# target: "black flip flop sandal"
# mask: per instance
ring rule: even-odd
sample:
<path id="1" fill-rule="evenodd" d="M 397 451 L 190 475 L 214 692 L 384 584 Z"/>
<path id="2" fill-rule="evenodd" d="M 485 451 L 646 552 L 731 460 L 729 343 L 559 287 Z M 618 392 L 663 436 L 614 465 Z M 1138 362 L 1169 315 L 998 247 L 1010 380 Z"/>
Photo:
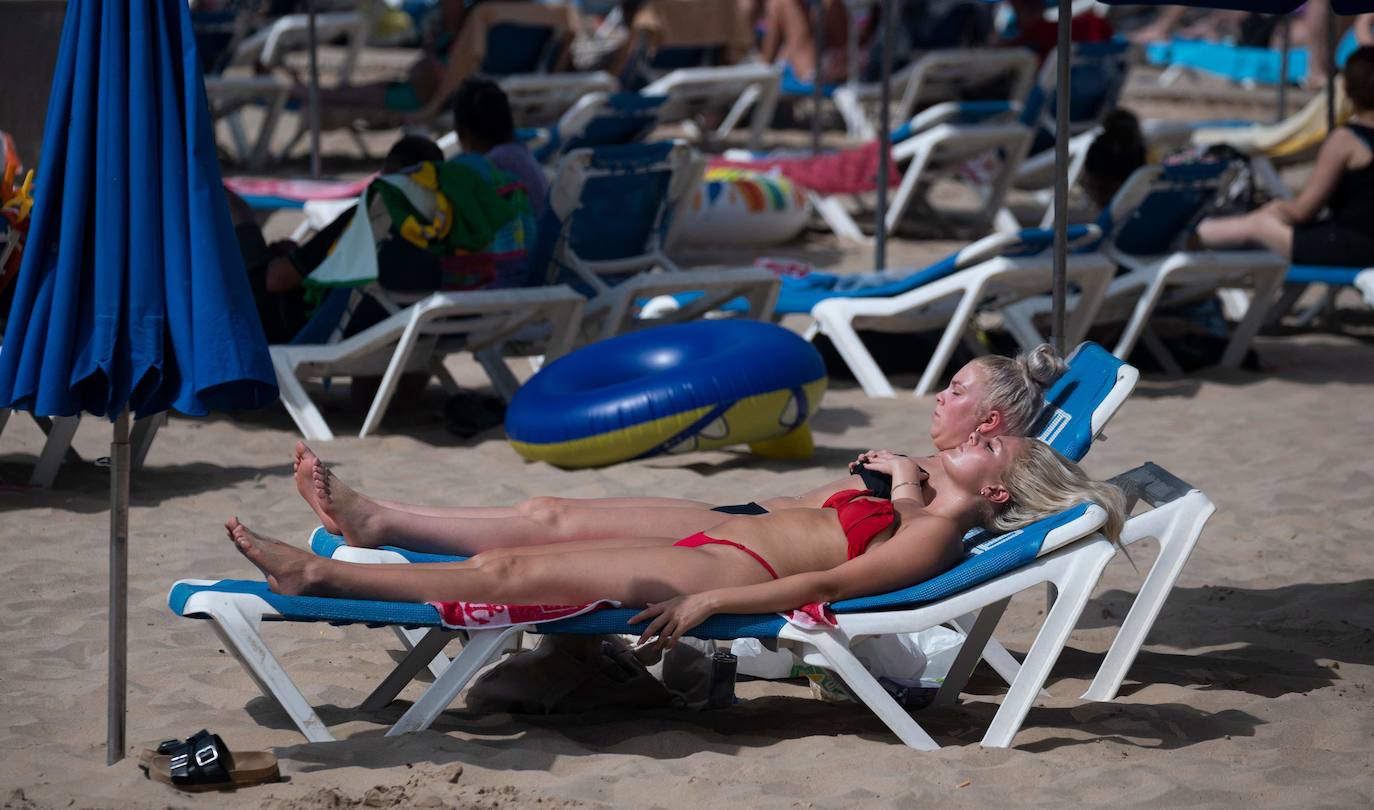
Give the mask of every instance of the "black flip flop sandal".
<path id="1" fill-rule="evenodd" d="M 156 750 L 146 748 L 140 756 L 140 766 L 146 768 L 149 777 L 188 792 L 231 789 L 278 781 L 280 777 L 277 757 L 269 751 L 231 752 L 217 734 L 202 730 L 184 741 L 172 740 L 162 741 Z"/>

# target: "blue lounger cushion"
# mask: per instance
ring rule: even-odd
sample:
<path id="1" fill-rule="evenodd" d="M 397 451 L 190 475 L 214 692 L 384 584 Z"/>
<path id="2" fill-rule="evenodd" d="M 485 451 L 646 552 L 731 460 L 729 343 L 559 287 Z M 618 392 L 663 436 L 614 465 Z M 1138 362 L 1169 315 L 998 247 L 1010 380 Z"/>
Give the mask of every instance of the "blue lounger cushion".
<path id="1" fill-rule="evenodd" d="M 980 262 L 969 262 L 965 247 L 922 269 L 901 268 L 858 274 L 836 274 L 813 272 L 803 276 L 782 276 L 775 311 L 775 315 L 808 314 L 819 301 L 833 298 L 883 298 L 894 297 L 950 276 Z M 1038 229 L 1021 229 L 1016 235 L 1017 241 L 998 256 L 1012 258 L 1035 255 L 1053 246 L 1053 230 Z M 1094 248 L 1095 244 L 1080 244 L 1093 233 L 1084 225 L 1069 226 L 1067 240 L 1075 252 Z M 742 299 L 735 299 L 721 306 L 720 311 L 747 312 L 748 304 Z M 701 297 L 701 293 L 682 293 L 674 296 L 683 307 Z"/>
<path id="2" fill-rule="evenodd" d="M 1343 267 L 1308 265 L 1292 265 L 1285 275 L 1285 283 L 1322 283 L 1335 286 L 1352 286 L 1357 275 L 1370 268 Z"/>

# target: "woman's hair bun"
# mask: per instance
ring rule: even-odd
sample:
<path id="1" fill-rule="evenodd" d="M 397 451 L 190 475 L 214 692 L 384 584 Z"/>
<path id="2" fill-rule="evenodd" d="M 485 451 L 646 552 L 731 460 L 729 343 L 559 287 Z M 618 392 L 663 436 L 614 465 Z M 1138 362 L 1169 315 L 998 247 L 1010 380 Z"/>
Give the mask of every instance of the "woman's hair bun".
<path id="1" fill-rule="evenodd" d="M 1058 354 L 1050 344 L 1041 344 L 1033 350 L 1017 358 L 1028 377 L 1042 388 L 1048 388 L 1064 374 L 1068 367 L 1066 362 Z"/>

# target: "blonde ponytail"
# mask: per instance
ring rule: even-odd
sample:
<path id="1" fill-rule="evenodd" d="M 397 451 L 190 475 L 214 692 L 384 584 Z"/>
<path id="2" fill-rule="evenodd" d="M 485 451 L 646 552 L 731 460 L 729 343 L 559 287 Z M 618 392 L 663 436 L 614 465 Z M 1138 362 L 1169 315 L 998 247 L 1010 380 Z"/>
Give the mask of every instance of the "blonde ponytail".
<path id="1" fill-rule="evenodd" d="M 1001 412 L 1008 434 L 1021 436 L 1029 432 L 1043 405 L 1045 392 L 1067 369 L 1067 364 L 1049 344 L 1041 344 L 1031 351 L 1013 358 L 992 355 L 980 357 L 975 360 L 985 371 L 986 391 L 983 407 L 989 412 L 995 410 Z"/>

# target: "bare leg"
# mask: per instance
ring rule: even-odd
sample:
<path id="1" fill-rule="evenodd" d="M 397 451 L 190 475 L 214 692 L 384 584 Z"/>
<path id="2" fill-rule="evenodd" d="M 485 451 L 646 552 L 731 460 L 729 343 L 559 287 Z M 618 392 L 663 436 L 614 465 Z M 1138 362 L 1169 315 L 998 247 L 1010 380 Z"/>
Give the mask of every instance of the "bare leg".
<path id="1" fill-rule="evenodd" d="M 730 516 L 700 508 L 590 509 L 553 502 L 501 517 L 436 517 L 387 508 L 362 496 L 337 479 L 317 458 L 313 464 L 314 502 L 352 546 L 374 547 L 388 543 L 431 553 L 471 555 L 494 549 L 629 536 L 639 536 L 672 540 L 716 526 Z"/>
<path id="2" fill-rule="evenodd" d="M 788 61 L 799 78 L 811 77 L 815 70 L 815 51 L 813 35 L 807 9 L 801 0 L 767 0 L 767 30 L 761 51 L 766 60 L 773 61 L 779 58 Z"/>
<path id="3" fill-rule="evenodd" d="M 557 603 L 578 604 L 608 597 L 634 606 L 713 588 L 748 585 L 768 581 L 768 574 L 749 557 L 729 548 L 631 547 L 533 555 L 491 554 L 460 563 L 377 565 L 345 563 L 314 556 L 280 542 L 254 534 L 233 517 L 225 524 L 230 538 L 240 552 L 264 573 L 271 588 L 278 593 L 353 597 L 395 601 L 442 601 L 459 599 L 504 604 Z"/>
<path id="4" fill-rule="evenodd" d="M 1240 247 L 1248 244 L 1257 243 L 1290 259 L 1292 254 L 1293 227 L 1280 219 L 1270 211 L 1262 208 L 1243 215 L 1237 216 L 1206 218 L 1197 225 L 1196 233 L 1203 246 L 1210 248 Z"/>
<path id="5" fill-rule="evenodd" d="M 710 510 L 714 504 L 687 499 L 658 497 L 640 497 L 569 499 L 546 497 L 530 499 L 513 506 L 483 507 L 451 507 L 413 504 L 367 497 L 368 501 L 380 508 L 397 510 L 417 515 L 457 519 L 529 517 L 530 513 L 558 506 L 588 510 L 661 508 Z M 319 506 L 313 482 L 313 476 L 316 465 L 324 465 L 304 442 L 297 441 L 293 455 L 293 466 L 298 492 L 317 514 L 325 528 L 333 534 L 341 533 L 334 521 Z M 618 522 L 627 519 L 624 515 L 611 516 Z"/>

